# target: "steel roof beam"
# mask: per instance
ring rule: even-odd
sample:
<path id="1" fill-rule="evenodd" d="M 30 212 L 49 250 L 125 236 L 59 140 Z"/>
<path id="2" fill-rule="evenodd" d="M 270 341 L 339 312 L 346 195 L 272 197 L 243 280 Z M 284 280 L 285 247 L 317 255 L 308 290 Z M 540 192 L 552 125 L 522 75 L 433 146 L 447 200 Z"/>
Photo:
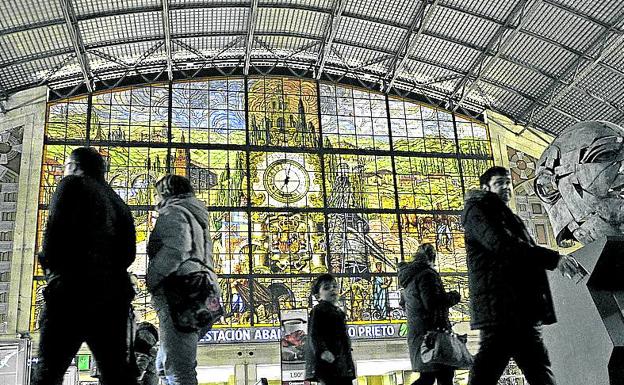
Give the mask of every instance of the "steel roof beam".
<path id="1" fill-rule="evenodd" d="M 519 0 L 506 19 L 503 25 L 499 27 L 477 58 L 472 64 L 467 74 L 455 87 L 448 100 L 454 100 L 461 91 L 461 96 L 453 108 L 455 110 L 459 107 L 474 88 L 484 73 L 486 73 L 496 61 L 500 55 L 513 40 L 515 36 L 535 11 L 540 0 L 535 0 L 527 11 L 527 6 L 530 0 Z M 466 89 L 467 82 L 477 73 L 476 79 L 471 82 L 470 86 Z M 490 52 L 496 46 L 498 46 L 494 55 L 490 57 Z M 513 30 L 505 38 L 504 35 L 509 29 Z M 513 24 L 519 16 L 521 18 L 514 27 Z M 489 58 L 487 64 L 485 61 Z"/>
<path id="2" fill-rule="evenodd" d="M 169 0 L 162 0 L 162 20 L 164 36 L 164 40 L 167 60 L 167 73 L 169 81 L 173 80 L 173 63 L 171 41 L 171 28 L 169 6 Z"/>
<path id="3" fill-rule="evenodd" d="M 559 78 L 553 80 L 549 86 L 543 91 L 537 99 L 518 116 L 518 121 L 522 122 L 526 121 L 527 125 L 531 125 L 535 118 L 536 110 L 538 107 L 538 100 L 540 101 L 553 92 L 561 84 L 566 85 L 551 96 L 545 104 L 544 108 L 537 113 L 541 116 L 545 112 L 554 107 L 557 102 L 566 95 L 569 90 L 574 87 L 598 65 L 608 56 L 624 43 L 624 33 L 617 31 L 616 27 L 624 18 L 624 10 L 622 10 L 611 27 L 605 28 L 602 32 L 590 45 L 584 52 L 583 55 L 578 56 L 573 62 L 568 65 Z M 581 67 L 586 60 L 586 56 L 590 56 L 595 49 L 599 49 L 598 55 L 590 61 L 591 62 L 581 69 Z M 572 74 L 572 80 L 567 84 L 563 81 Z M 612 41 L 608 41 L 614 34 L 619 35 Z M 525 119 L 529 116 L 528 120 Z"/>
<path id="4" fill-rule="evenodd" d="M 415 16 L 396 53 L 388 68 L 385 78 L 387 82 L 386 92 L 392 88 L 399 75 L 403 70 L 408 58 L 412 55 L 424 30 L 431 19 L 435 8 L 438 4 L 439 0 L 435 0 L 430 3 L 429 0 L 421 0 L 421 4 L 417 11 Z"/>
<path id="5" fill-rule="evenodd" d="M 85 84 L 89 92 L 93 92 L 92 76 L 93 78 L 86 53 L 86 49 L 81 35 L 73 6 L 70 0 L 60 0 L 61 6 L 65 18 L 65 22 L 71 38 L 73 47 L 80 67 Z"/>
<path id="6" fill-rule="evenodd" d="M 248 75 L 251 61 L 251 54 L 253 45 L 256 22 L 258 14 L 258 6 L 259 0 L 251 0 L 248 17 L 247 31 L 246 36 L 246 46 L 244 62 L 244 69 L 243 71 L 244 75 Z"/>
<path id="7" fill-rule="evenodd" d="M 334 0 L 334 6 L 329 20 L 327 24 L 321 46 L 319 52 L 319 56 L 317 60 L 316 79 L 320 79 L 322 75 L 327 59 L 330 54 L 343 14 L 346 7 L 347 0 Z"/>

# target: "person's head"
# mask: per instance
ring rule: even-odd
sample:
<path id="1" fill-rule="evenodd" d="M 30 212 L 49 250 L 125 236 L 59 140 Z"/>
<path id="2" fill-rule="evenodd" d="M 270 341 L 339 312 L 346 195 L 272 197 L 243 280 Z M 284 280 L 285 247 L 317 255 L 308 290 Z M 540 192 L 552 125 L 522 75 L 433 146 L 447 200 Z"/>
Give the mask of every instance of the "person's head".
<path id="1" fill-rule="evenodd" d="M 588 121 L 578 123 L 564 130 L 546 149 L 538 161 L 534 183 L 535 193 L 543 203 L 548 214 L 558 243 L 562 244 L 567 240 L 575 240 L 584 243 L 589 243 L 602 236 L 621 234 L 624 230 L 624 129 L 616 124 L 600 121 Z"/>
<path id="2" fill-rule="evenodd" d="M 435 262 L 437 254 L 434 245 L 430 243 L 423 243 L 419 245 L 414 257 L 413 262 L 421 262 L 426 263 L 432 266 Z"/>
<path id="3" fill-rule="evenodd" d="M 65 163 L 64 176 L 74 175 L 79 176 L 83 175 L 88 176 L 100 181 L 104 181 L 104 177 L 106 170 L 106 166 L 103 158 L 94 148 L 88 147 L 80 147 L 73 150 Z"/>
<path id="4" fill-rule="evenodd" d="M 484 172 L 479 179 L 480 185 L 482 189 L 497 194 L 503 202 L 508 203 L 511 199 L 511 176 L 509 170 L 500 166 L 493 166 Z"/>
<path id="5" fill-rule="evenodd" d="M 158 341 L 159 337 L 157 328 L 152 324 L 148 322 L 142 322 L 137 325 L 135 336 L 135 351 L 143 353 L 147 353 L 155 346 Z"/>
<path id="6" fill-rule="evenodd" d="M 137 325 L 136 334 L 142 333 L 146 333 L 151 334 L 153 338 L 157 341 L 158 339 L 158 331 L 156 327 L 152 324 L 149 322 L 144 321 L 138 324 Z"/>
<path id="7" fill-rule="evenodd" d="M 174 196 L 185 194 L 193 194 L 193 189 L 189 179 L 182 176 L 171 174 L 169 174 L 162 177 L 155 182 L 155 189 L 158 196 L 160 200 L 168 198 Z"/>
<path id="8" fill-rule="evenodd" d="M 327 273 L 321 275 L 315 279 L 312 285 L 312 293 L 318 300 L 322 300 L 330 302 L 336 304 L 338 301 L 338 283 L 333 275 Z"/>

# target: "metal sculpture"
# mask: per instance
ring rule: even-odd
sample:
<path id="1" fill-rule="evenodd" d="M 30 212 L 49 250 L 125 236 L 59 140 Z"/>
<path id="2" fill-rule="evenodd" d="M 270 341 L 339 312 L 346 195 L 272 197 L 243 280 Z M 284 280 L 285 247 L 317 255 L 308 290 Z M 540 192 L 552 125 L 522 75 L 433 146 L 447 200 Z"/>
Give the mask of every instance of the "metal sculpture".
<path id="1" fill-rule="evenodd" d="M 557 326 L 545 334 L 545 339 L 550 340 L 554 371 L 561 383 L 572 384 L 597 383 L 624 384 L 624 315 L 622 311 L 624 304 L 624 194 L 624 129 L 618 125 L 601 121 L 579 122 L 563 131 L 544 152 L 538 163 L 534 185 L 536 194 L 544 204 L 549 216 L 558 244 L 562 245 L 569 241 L 578 241 L 586 246 L 574 253 L 578 261 L 588 270 L 587 291 L 575 288 L 569 283 L 553 278 L 552 283 L 560 320 Z"/>

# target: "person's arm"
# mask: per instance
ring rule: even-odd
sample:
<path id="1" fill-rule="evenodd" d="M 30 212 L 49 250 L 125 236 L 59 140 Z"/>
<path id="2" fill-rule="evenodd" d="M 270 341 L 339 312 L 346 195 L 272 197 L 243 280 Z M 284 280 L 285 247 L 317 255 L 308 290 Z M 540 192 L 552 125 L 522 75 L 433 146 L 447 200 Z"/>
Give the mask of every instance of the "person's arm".
<path id="1" fill-rule="evenodd" d="M 71 239 L 73 233 L 72 229 L 84 225 L 80 223 L 80 216 L 82 212 L 80 205 L 83 200 L 80 180 L 74 176 L 68 176 L 61 180 L 50 202 L 46 227 L 44 234 L 41 251 L 38 256 L 40 264 L 46 272 L 57 269 L 58 265 L 62 263 L 61 259 L 65 253 L 66 248 Z"/>
<path id="2" fill-rule="evenodd" d="M 125 256 L 125 267 L 128 268 L 134 261 L 136 257 L 136 232 L 135 228 L 134 219 L 129 209 L 125 203 L 122 203 L 123 213 L 123 218 L 122 218 L 124 230 L 122 234 L 124 245 L 123 243 L 122 250 Z"/>
<path id="3" fill-rule="evenodd" d="M 313 308 L 310 313 L 308 329 L 309 341 L 311 343 L 312 351 L 316 357 L 320 357 L 325 351 L 329 351 L 327 342 L 329 337 L 328 332 L 331 326 L 327 324 L 327 313 L 318 307 Z"/>
<path id="4" fill-rule="evenodd" d="M 558 266 L 560 256 L 558 252 L 550 249 L 535 245 L 532 245 L 513 234 L 498 221 L 492 214 L 486 214 L 481 204 L 474 204 L 465 215 L 465 220 L 464 227 L 466 234 L 476 241 L 487 250 L 493 254 L 521 258 L 531 262 L 545 269 L 552 270 Z"/>
<path id="5" fill-rule="evenodd" d="M 153 292 L 160 284 L 164 278 L 176 272 L 180 265 L 185 259 L 192 249 L 191 228 L 184 215 L 180 212 L 170 209 L 163 213 L 158 218 L 151 237 L 158 240 L 158 249 L 151 253 L 146 276 L 146 283 L 150 292 Z"/>
<path id="6" fill-rule="evenodd" d="M 432 271 L 427 271 L 420 275 L 418 282 L 418 291 L 420 294 L 421 300 L 427 312 L 432 312 L 436 309 L 447 309 L 459 302 L 459 294 L 455 292 L 446 293 L 436 273 Z"/>

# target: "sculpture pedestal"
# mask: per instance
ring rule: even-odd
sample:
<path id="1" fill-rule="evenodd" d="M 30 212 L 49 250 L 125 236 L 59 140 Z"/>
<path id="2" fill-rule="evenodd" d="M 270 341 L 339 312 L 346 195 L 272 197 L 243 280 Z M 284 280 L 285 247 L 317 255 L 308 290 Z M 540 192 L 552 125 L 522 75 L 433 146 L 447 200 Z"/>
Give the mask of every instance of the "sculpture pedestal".
<path id="1" fill-rule="evenodd" d="M 550 281 L 558 323 L 544 327 L 544 338 L 549 354 L 557 383 L 567 385 L 624 385 L 624 317 L 622 310 L 624 303 L 624 236 L 611 236 L 586 245 L 572 255 L 587 269 L 589 274 L 579 283 L 561 276 L 558 271 L 550 272 Z"/>

